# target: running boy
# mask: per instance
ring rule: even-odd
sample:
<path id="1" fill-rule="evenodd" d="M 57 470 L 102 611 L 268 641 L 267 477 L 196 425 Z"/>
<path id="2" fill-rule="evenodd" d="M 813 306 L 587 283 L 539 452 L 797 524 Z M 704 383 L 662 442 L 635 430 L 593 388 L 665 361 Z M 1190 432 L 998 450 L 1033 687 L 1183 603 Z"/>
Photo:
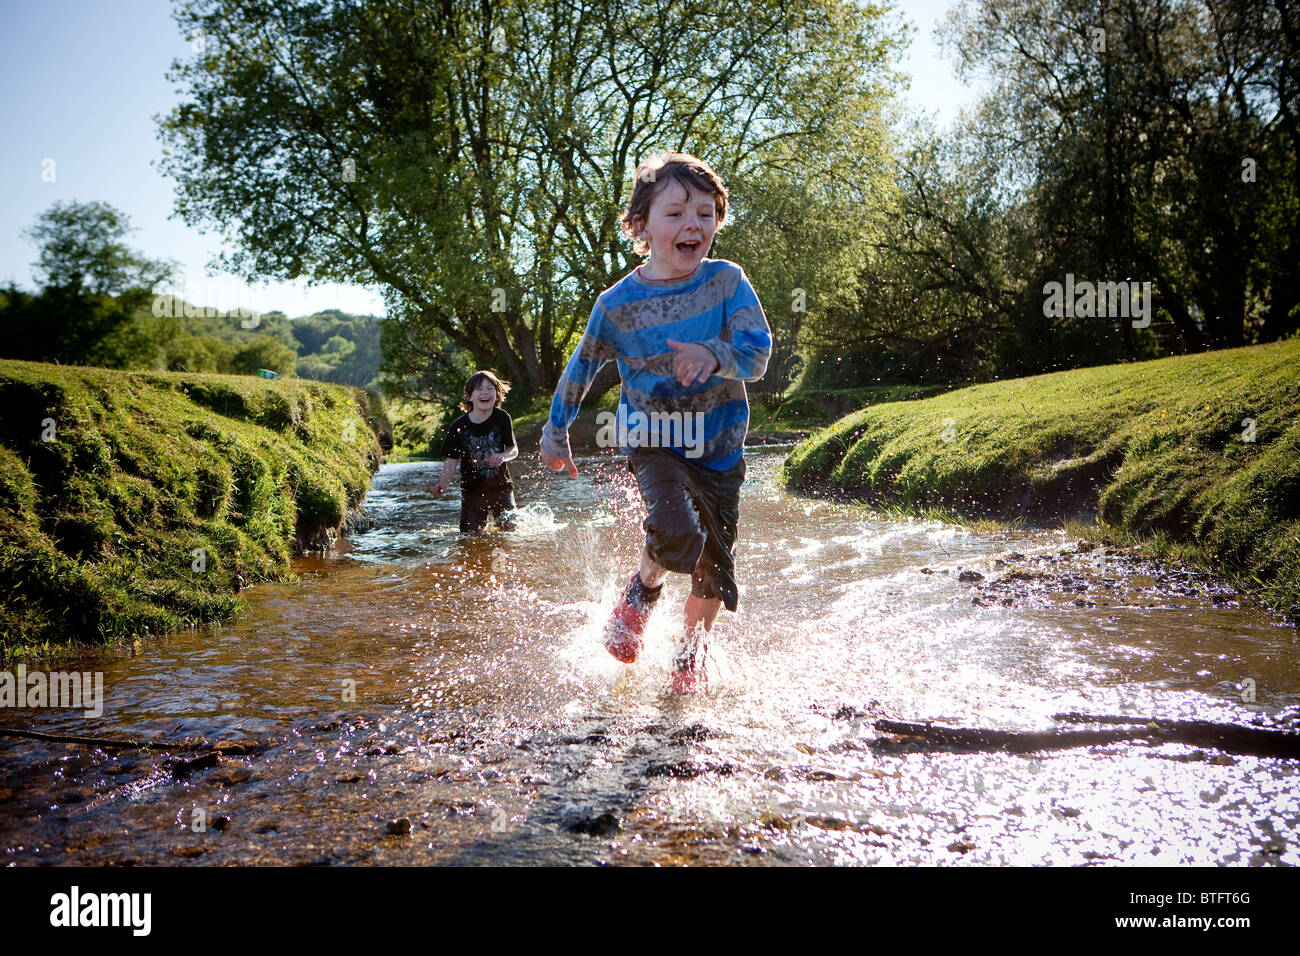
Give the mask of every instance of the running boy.
<path id="1" fill-rule="evenodd" d="M 640 653 L 645 626 L 668 571 L 691 574 L 691 590 L 685 606 L 685 633 L 674 655 L 672 689 L 682 695 L 708 689 L 706 637 L 721 606 L 736 610 L 738 594 L 733 565 L 749 410 L 744 382 L 758 380 L 765 372 L 773 340 L 761 304 L 739 264 L 706 258 L 715 234 L 726 220 L 728 191 L 715 171 L 693 155 L 671 152 L 642 162 L 620 224 L 638 254 L 649 259 L 598 297 L 584 335 L 558 383 L 539 451 L 548 467 L 577 476 L 567 432 L 599 368 L 612 359 L 618 363 L 622 386 L 617 421 L 638 426 L 622 428 L 619 440 L 648 512 L 643 525 L 647 537 L 641 561 L 604 630 L 604 646 L 620 661 L 632 663 Z"/>
<path id="2" fill-rule="evenodd" d="M 510 415 L 500 408 L 511 385 L 488 370 L 475 371 L 466 384 L 460 406 L 466 412 L 451 423 L 444 440 L 442 454 L 445 459 L 438 484 L 431 492 L 436 499 L 444 494 L 459 469 L 461 477 L 461 501 L 460 532 L 476 533 L 482 530 L 490 514 L 503 530 L 511 530 L 513 523 L 507 513 L 515 508 L 512 483 L 505 464 L 518 456 Z"/>

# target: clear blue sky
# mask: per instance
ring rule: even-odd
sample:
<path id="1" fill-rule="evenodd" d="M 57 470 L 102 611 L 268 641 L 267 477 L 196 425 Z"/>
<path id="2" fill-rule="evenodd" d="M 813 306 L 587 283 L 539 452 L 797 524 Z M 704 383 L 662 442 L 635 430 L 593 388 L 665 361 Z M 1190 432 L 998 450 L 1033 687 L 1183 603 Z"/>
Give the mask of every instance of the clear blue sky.
<path id="1" fill-rule="evenodd" d="M 153 116 L 170 111 L 180 98 L 164 75 L 173 59 L 191 54 L 171 15 L 172 0 L 0 0 L 0 181 L 7 185 L 0 193 L 0 284 L 12 281 L 29 289 L 35 286 L 31 266 L 38 253 L 34 244 L 19 234 L 55 201 L 104 201 L 129 214 L 133 228 L 127 243 L 148 257 L 177 259 L 189 286 L 222 290 L 229 298 L 191 297 L 206 303 L 266 311 L 278 309 L 294 317 L 333 307 L 351 312 L 383 314 L 379 292 L 354 286 L 275 283 L 251 289 L 207 275 L 207 264 L 220 250 L 220 236 L 200 233 L 171 216 L 174 189 L 154 165 L 162 154 Z M 972 97 L 957 81 L 932 40 L 932 29 L 954 0 L 902 0 L 902 10 L 919 27 L 906 68 L 914 77 L 908 101 L 946 123 Z M 54 182 L 42 182 L 43 160 L 54 159 Z"/>

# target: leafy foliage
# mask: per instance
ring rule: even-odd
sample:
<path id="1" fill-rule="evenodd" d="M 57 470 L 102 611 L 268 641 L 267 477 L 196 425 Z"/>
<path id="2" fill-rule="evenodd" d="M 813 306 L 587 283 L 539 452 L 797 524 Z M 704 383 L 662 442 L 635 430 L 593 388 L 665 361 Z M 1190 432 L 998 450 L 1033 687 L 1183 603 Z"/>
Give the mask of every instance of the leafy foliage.
<path id="1" fill-rule="evenodd" d="M 629 5 L 604 0 L 535 4 L 514 0 L 431 4 L 402 0 L 357 4 L 314 2 L 253 4 L 236 0 L 191 0 L 177 11 L 182 28 L 206 35 L 205 52 L 171 71 L 189 98 L 161 122 L 181 216 L 194 225 L 238 226 L 240 243 L 225 263 L 241 274 L 382 285 L 391 321 L 383 342 L 387 365 L 412 394 L 441 392 L 471 366 L 496 367 L 526 396 L 555 382 L 598 294 L 635 263 L 615 224 L 637 160 L 669 147 L 696 151 L 719 169 L 741 200 L 732 236 L 724 231 L 717 254 L 743 256 L 761 296 L 789 304 L 793 286 L 812 290 L 829 302 L 854 281 L 846 249 L 862 231 L 863 211 L 885 168 L 881 109 L 890 75 L 884 64 L 895 40 L 879 7 L 842 0 L 800 0 L 778 7 L 759 0 L 699 0 Z M 802 319 L 781 307 L 778 337 L 788 363 Z"/>
<path id="2" fill-rule="evenodd" d="M 130 289 L 149 288 L 172 272 L 172 264 L 146 259 L 126 246 L 123 239 L 130 228 L 128 216 L 105 202 L 55 202 L 25 234 L 41 247 L 37 267 L 44 278 L 44 286 L 98 297 L 118 295 Z"/>
<path id="3" fill-rule="evenodd" d="M 818 370 L 830 359 L 853 371 L 835 384 L 980 380 L 1286 338 L 1300 327 L 1300 13 L 1295 4 L 1249 0 L 979 0 L 962 4 L 950 16 L 946 36 L 966 76 L 986 81 L 988 93 L 945 137 L 919 124 L 904 131 L 888 220 L 863 253 L 856 305 L 816 316 L 805 337 Z M 1127 316 L 1082 317 L 1044 314 L 1045 285 L 1069 274 L 1085 281 L 1151 281 L 1155 304 L 1150 329 L 1135 328 Z"/>

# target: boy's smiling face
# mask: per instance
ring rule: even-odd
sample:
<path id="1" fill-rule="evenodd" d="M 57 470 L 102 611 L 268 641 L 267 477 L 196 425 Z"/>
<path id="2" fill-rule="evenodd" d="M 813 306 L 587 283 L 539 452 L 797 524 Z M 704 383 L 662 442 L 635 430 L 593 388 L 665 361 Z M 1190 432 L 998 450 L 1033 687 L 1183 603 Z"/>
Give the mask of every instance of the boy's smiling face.
<path id="1" fill-rule="evenodd" d="M 469 395 L 473 409 L 480 412 L 489 411 L 495 407 L 498 397 L 495 385 L 489 380 L 485 378 L 479 384 Z"/>
<path id="2" fill-rule="evenodd" d="M 638 236 L 650 245 L 650 259 L 642 268 L 642 274 L 651 279 L 667 279 L 683 277 L 692 273 L 707 254 L 717 229 L 715 199 L 710 193 L 702 192 L 679 181 L 665 182 L 651 200 L 647 221 L 642 224 Z"/>

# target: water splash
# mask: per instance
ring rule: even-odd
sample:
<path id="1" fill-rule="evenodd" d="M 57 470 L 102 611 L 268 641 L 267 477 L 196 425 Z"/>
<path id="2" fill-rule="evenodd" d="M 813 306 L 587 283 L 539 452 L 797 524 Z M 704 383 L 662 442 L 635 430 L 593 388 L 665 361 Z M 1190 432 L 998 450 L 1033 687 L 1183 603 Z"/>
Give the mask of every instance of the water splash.
<path id="1" fill-rule="evenodd" d="M 534 502 L 515 509 L 510 514 L 514 521 L 513 534 L 532 537 L 557 533 L 568 527 L 568 522 L 558 521 L 554 511 L 546 502 Z"/>

